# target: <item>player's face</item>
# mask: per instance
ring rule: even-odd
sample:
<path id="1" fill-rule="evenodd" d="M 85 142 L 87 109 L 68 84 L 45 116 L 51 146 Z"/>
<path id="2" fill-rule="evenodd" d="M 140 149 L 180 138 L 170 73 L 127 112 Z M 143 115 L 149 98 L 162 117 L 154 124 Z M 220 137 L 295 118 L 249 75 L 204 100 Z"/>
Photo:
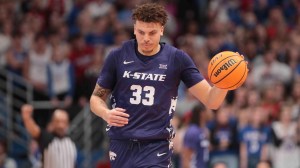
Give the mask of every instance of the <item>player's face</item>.
<path id="1" fill-rule="evenodd" d="M 147 23 L 149 22 L 136 21 L 136 22 L 134 25 L 134 34 L 135 34 L 138 45 L 138 50 L 141 54 L 149 56 L 156 54 L 159 50 L 159 45 L 160 39 L 163 34 L 164 27 L 159 23 L 152 23 L 154 22 Z"/>

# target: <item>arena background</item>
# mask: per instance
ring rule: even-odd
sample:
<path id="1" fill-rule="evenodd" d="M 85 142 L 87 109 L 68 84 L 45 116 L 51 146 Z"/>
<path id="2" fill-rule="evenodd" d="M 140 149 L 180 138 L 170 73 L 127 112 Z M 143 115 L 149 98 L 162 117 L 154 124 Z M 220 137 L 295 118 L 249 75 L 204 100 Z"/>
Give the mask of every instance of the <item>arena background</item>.
<path id="1" fill-rule="evenodd" d="M 131 15 L 131 9 L 142 1 L 139 0 L 0 0 L 0 136 L 1 140 L 6 142 L 8 156 L 15 160 L 20 168 L 27 167 L 23 165 L 37 164 L 40 157 L 36 144 L 30 137 L 24 127 L 20 114 L 20 108 L 25 102 L 34 105 L 35 109 L 34 116 L 40 126 L 45 127 L 54 108 L 66 108 L 71 117 L 70 136 L 75 140 L 78 151 L 78 167 L 108 167 L 109 158 L 107 154 L 107 148 L 108 140 L 105 133 L 105 123 L 100 119 L 92 114 L 89 109 L 89 99 L 102 65 L 109 51 L 121 45 L 122 41 L 133 38 Z M 176 46 L 189 54 L 203 75 L 207 77 L 207 66 L 209 61 L 216 53 L 226 50 L 236 51 L 244 55 L 249 67 L 249 76 L 243 87 L 229 93 L 225 104 L 218 110 L 226 112 L 225 118 L 235 123 L 236 131 L 240 130 L 251 121 L 253 111 L 257 106 L 262 107 L 263 126 L 271 128 L 276 121 L 283 122 L 280 118 L 281 107 L 286 106 L 291 107 L 289 123 L 297 124 L 297 131 L 292 134 L 293 142 L 289 144 L 298 150 L 296 161 L 300 160 L 300 151 L 299 147 L 300 141 L 300 6 L 300 0 L 160 0 L 154 2 L 163 4 L 167 9 L 169 16 L 162 41 Z M 60 88 L 59 81 L 49 80 L 49 74 L 43 71 L 29 74 L 30 65 L 27 61 L 31 51 L 42 47 L 41 52 L 49 56 L 59 55 L 58 58 L 70 63 L 74 69 L 64 77 L 69 79 L 71 87 Z M 182 139 L 186 127 L 189 121 L 190 112 L 197 102 L 186 90 L 182 84 L 179 90 L 179 96 L 174 123 L 177 130 L 173 162 L 174 167 L 180 167 L 180 155 L 182 148 Z M 235 157 L 239 158 L 239 146 L 240 140 L 237 135 L 234 145 L 236 150 Z M 216 111 L 211 111 L 209 124 L 216 121 Z M 274 152 L 269 152 L 268 159 L 275 167 Z M 268 145 L 275 150 L 276 143 L 270 139 Z M 46 63 L 38 65 L 44 67 L 52 62 L 50 58 Z M 34 79 L 44 81 L 35 84 Z M 296 162 L 290 158 L 285 162 Z"/>

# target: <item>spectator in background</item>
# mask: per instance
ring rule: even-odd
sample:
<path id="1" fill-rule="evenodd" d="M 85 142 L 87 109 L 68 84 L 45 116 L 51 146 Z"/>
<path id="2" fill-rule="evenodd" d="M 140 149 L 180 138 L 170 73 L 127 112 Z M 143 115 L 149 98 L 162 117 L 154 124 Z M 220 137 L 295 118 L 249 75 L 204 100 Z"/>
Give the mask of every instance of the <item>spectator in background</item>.
<path id="1" fill-rule="evenodd" d="M 209 124 L 210 136 L 211 151 L 210 154 L 210 165 L 212 165 L 217 162 L 223 162 L 227 164 L 229 168 L 238 168 L 238 163 L 237 148 L 238 150 L 237 131 L 236 124 L 234 121 L 230 120 L 229 113 L 230 115 L 230 107 L 227 105 L 222 106 L 224 107 L 220 107 L 216 113 L 215 119 Z"/>
<path id="2" fill-rule="evenodd" d="M 130 35 L 129 32 L 124 29 L 125 28 L 121 28 L 117 30 L 114 33 L 114 39 L 113 41 L 115 42 L 111 45 L 109 45 L 104 48 L 105 52 L 105 57 L 104 55 L 105 59 L 112 50 L 117 48 L 121 46 L 123 42 L 130 39 Z"/>
<path id="3" fill-rule="evenodd" d="M 246 107 L 247 103 L 248 89 L 245 87 L 242 87 L 238 88 L 238 89 L 234 91 L 234 96 L 233 101 L 231 107 L 230 116 L 238 116 L 239 113 L 242 108 Z"/>
<path id="4" fill-rule="evenodd" d="M 42 167 L 41 158 L 42 160 L 41 156 L 41 152 L 39 150 L 38 144 L 35 140 L 31 140 L 29 146 L 29 160 L 32 166 L 31 168 L 40 168 Z"/>
<path id="5" fill-rule="evenodd" d="M 109 23 L 108 17 L 104 16 L 100 17 L 98 17 L 94 19 L 93 20 L 93 24 L 91 32 L 86 35 L 85 39 L 88 45 L 95 46 L 100 44 L 105 45 L 109 45 L 113 44 L 113 35 L 111 31 L 109 31 Z"/>
<path id="6" fill-rule="evenodd" d="M 278 7 L 273 7 L 275 8 L 271 8 L 269 13 L 268 20 L 267 24 L 266 25 L 268 36 L 271 41 L 275 39 L 283 40 L 284 39 L 288 36 L 285 35 L 288 33 L 288 28 L 285 20 L 283 14 L 282 9 Z"/>
<path id="7" fill-rule="evenodd" d="M 10 47 L 11 45 L 11 37 L 13 30 L 13 25 L 12 20 L 8 19 L 10 18 L 4 18 L 7 19 L 3 21 L 1 26 L 1 23 L 0 26 L 0 67 L 6 65 L 6 59 L 5 54 Z"/>
<path id="8" fill-rule="evenodd" d="M 251 118 L 248 125 L 243 129 L 241 130 L 239 134 L 240 140 L 240 168 L 255 168 L 258 162 L 262 160 L 263 161 L 267 160 L 268 158 L 268 145 L 270 137 L 270 129 L 263 124 L 263 117 L 264 117 L 263 113 L 263 109 L 261 107 L 257 107 L 252 111 L 251 112 Z"/>
<path id="9" fill-rule="evenodd" d="M 292 69 L 292 73 L 294 78 L 298 78 L 297 77 L 300 73 L 300 52 L 298 47 L 296 46 L 290 46 L 287 52 L 287 54 L 285 58 L 287 60 L 285 60 L 288 66 Z"/>
<path id="10" fill-rule="evenodd" d="M 90 14 L 87 9 L 85 9 L 83 10 L 79 13 L 77 18 L 76 19 L 76 26 L 75 26 L 73 31 L 75 32 L 71 34 L 73 35 L 71 36 L 78 34 L 83 34 L 81 35 L 85 36 L 91 32 L 92 32 L 93 22 L 93 20 L 91 16 L 90 15 Z"/>
<path id="11" fill-rule="evenodd" d="M 86 6 L 86 8 L 90 14 L 91 17 L 94 18 L 102 17 L 108 15 L 108 14 L 112 7 L 112 4 L 109 2 L 105 0 L 91 0 Z"/>
<path id="12" fill-rule="evenodd" d="M 207 110 L 203 104 L 198 104 L 193 108 L 189 125 L 185 133 L 184 137 L 182 155 L 182 168 L 189 168 L 193 167 L 198 168 L 207 168 L 208 166 L 209 154 L 209 131 L 207 127 L 206 128 L 207 116 Z"/>
<path id="13" fill-rule="evenodd" d="M 272 168 L 270 163 L 266 161 L 261 161 L 257 164 L 256 168 Z"/>
<path id="14" fill-rule="evenodd" d="M 22 20 L 19 26 L 19 30 L 22 35 L 21 39 L 22 43 L 22 46 L 24 50 L 28 53 L 32 47 L 36 33 L 36 32 L 33 31 L 33 29 L 31 29 L 31 24 L 29 20 L 29 19 L 26 18 L 26 14 L 24 17 L 25 17 L 24 20 Z"/>
<path id="15" fill-rule="evenodd" d="M 83 96 L 87 98 L 92 94 L 94 87 L 94 83 L 97 81 L 99 73 L 101 70 L 103 65 L 104 57 L 104 51 L 105 47 L 102 45 L 100 45 L 96 47 L 95 48 L 91 64 L 85 71 L 84 73 L 84 77 L 85 81 L 91 81 L 89 82 L 84 82 L 84 88 L 85 88 L 82 93 L 82 97 Z"/>
<path id="16" fill-rule="evenodd" d="M 66 111 L 58 109 L 54 111 L 51 121 L 47 130 L 45 130 L 39 127 L 32 118 L 33 107 L 27 104 L 22 106 L 22 117 L 26 128 L 30 135 L 38 142 L 40 150 L 42 154 L 43 158 L 42 162 L 43 168 L 75 168 L 77 154 L 76 147 L 73 141 L 67 136 L 67 132 L 69 125 L 69 119 L 68 114 Z"/>
<path id="17" fill-rule="evenodd" d="M 213 164 L 212 168 L 228 168 L 227 164 L 224 162 L 217 162 Z"/>
<path id="18" fill-rule="evenodd" d="M 264 110 L 260 107 L 255 107 L 251 113 L 251 117 L 248 125 L 240 131 L 240 168 L 256 168 L 256 166 L 260 161 L 264 161 L 267 160 L 268 156 L 268 145 L 270 138 L 270 129 L 267 127 L 263 125 L 263 114 L 262 110 Z"/>
<path id="19" fill-rule="evenodd" d="M 237 123 L 237 127 L 238 131 L 242 130 L 247 126 L 249 122 L 249 118 L 251 115 L 251 110 L 249 108 L 245 107 L 241 108 L 237 114 L 236 113 L 238 121 Z"/>
<path id="20" fill-rule="evenodd" d="M 93 47 L 86 44 L 86 43 L 83 36 L 79 34 L 72 36 L 71 39 L 71 48 L 70 57 L 69 57 L 74 67 L 75 71 L 75 90 L 76 90 L 75 94 L 75 98 L 79 100 L 79 105 L 83 106 L 87 103 L 87 99 L 84 95 L 83 90 L 84 76 L 86 69 L 88 69 L 92 63 L 93 59 L 93 56 L 95 52 Z"/>
<path id="21" fill-rule="evenodd" d="M 22 76 L 23 69 L 25 60 L 27 59 L 27 53 L 23 48 L 21 39 L 22 37 L 23 36 L 19 33 L 14 33 L 12 37 L 12 45 L 8 50 L 6 54 L 7 65 L 7 69 L 11 72 L 16 74 L 20 76 Z"/>
<path id="22" fill-rule="evenodd" d="M 25 78 L 33 85 L 35 93 L 34 95 L 34 99 L 36 100 L 47 99 L 46 93 L 47 91 L 47 65 L 50 61 L 52 55 L 52 51 L 50 46 L 48 44 L 47 37 L 43 34 L 37 34 L 35 38 L 34 44 L 28 54 L 28 58 L 25 62 L 23 72 Z"/>
<path id="23" fill-rule="evenodd" d="M 272 127 L 272 136 L 274 148 L 274 152 L 272 152 L 272 159 L 274 168 L 295 168 L 300 166 L 300 160 L 299 162 L 300 154 L 300 149 L 297 143 L 297 123 L 292 121 L 291 118 L 291 108 L 288 106 L 284 106 L 281 110 L 280 115 L 280 117 L 279 121 L 277 121 L 273 122 Z"/>
<path id="24" fill-rule="evenodd" d="M 292 111 L 291 114 L 293 120 L 297 120 L 300 119 L 300 80 L 296 81 L 293 82 L 292 87 L 290 99 L 289 101 L 291 104 Z"/>
<path id="25" fill-rule="evenodd" d="M 0 167 L 3 168 L 17 168 L 17 164 L 16 164 L 15 160 L 7 156 L 7 147 L 6 143 L 2 140 L 0 140 Z"/>
<path id="26" fill-rule="evenodd" d="M 271 84 L 277 81 L 279 81 L 285 84 L 289 84 L 291 82 L 292 76 L 292 72 L 290 67 L 285 64 L 280 62 L 276 60 L 276 52 L 272 50 L 269 50 L 264 54 L 263 59 L 261 64 L 259 65 L 254 66 L 251 74 L 250 77 L 254 82 L 254 86 L 258 89 L 262 89 L 267 87 Z"/>
<path id="27" fill-rule="evenodd" d="M 70 45 L 67 40 L 68 33 L 67 32 L 65 29 L 66 24 L 62 24 L 58 29 L 53 30 L 49 32 L 48 33 L 49 40 L 48 40 L 50 45 L 54 48 L 58 47 L 59 48 L 62 50 L 63 50 L 64 56 L 65 54 L 66 59 L 69 59 L 70 51 Z"/>
<path id="28" fill-rule="evenodd" d="M 297 144 L 300 148 L 300 116 L 297 121 L 297 128 L 296 132 L 297 140 Z"/>
<path id="29" fill-rule="evenodd" d="M 278 119 L 279 118 L 279 114 L 281 106 L 281 102 L 277 101 L 278 98 L 276 98 L 275 86 L 276 84 L 274 83 L 272 84 L 271 84 L 263 90 L 261 95 L 262 99 L 260 104 L 264 110 L 264 114 L 267 116 L 266 120 L 267 124 L 269 124 L 273 121 Z"/>
<path id="30" fill-rule="evenodd" d="M 247 105 L 250 110 L 253 106 L 254 107 L 258 106 L 261 102 L 260 92 L 258 90 L 252 89 L 248 91 L 246 99 L 247 99 L 246 102 Z"/>
<path id="31" fill-rule="evenodd" d="M 64 19 L 59 12 L 60 11 L 55 11 L 51 13 L 50 13 L 48 17 L 48 20 L 46 24 L 47 24 L 48 28 L 47 28 L 49 31 L 58 30 L 60 26 L 64 24 Z"/>
<path id="32" fill-rule="evenodd" d="M 63 46 L 57 46 L 53 48 L 53 53 L 51 62 L 49 63 L 47 67 L 48 87 L 48 93 L 52 103 L 54 107 L 58 107 L 67 108 L 72 104 L 74 88 L 74 72 L 73 67 L 70 62 L 67 58 L 67 52 Z M 59 104 L 62 100 L 63 104 Z"/>

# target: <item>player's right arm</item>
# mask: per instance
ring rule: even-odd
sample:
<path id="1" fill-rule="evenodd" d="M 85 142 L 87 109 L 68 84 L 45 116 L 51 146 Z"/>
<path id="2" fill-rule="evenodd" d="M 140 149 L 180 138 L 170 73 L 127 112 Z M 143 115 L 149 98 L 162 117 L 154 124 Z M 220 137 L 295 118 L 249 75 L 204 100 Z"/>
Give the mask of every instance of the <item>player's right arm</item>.
<path id="1" fill-rule="evenodd" d="M 32 117 L 33 110 L 33 106 L 28 104 L 24 104 L 26 105 L 23 105 L 21 109 L 22 117 L 24 124 L 27 130 L 32 137 L 36 139 L 37 138 L 40 136 L 41 130 L 40 128 L 36 123 Z"/>
<path id="2" fill-rule="evenodd" d="M 98 84 L 97 83 L 90 99 L 90 107 L 92 112 L 96 115 L 100 117 L 106 121 L 110 126 L 114 126 L 121 127 L 126 125 L 127 123 L 128 125 L 128 119 L 129 115 L 126 113 L 125 112 L 126 110 L 122 108 L 115 108 L 110 110 L 107 106 L 106 101 L 109 94 L 110 94 L 111 90 L 102 87 Z"/>

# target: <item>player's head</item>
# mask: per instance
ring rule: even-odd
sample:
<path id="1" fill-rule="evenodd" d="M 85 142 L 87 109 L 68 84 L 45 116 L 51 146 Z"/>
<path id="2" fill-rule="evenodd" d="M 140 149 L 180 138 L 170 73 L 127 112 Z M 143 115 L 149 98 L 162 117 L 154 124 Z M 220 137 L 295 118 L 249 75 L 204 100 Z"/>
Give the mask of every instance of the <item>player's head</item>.
<path id="1" fill-rule="evenodd" d="M 63 110 L 58 109 L 54 111 L 50 125 L 51 129 L 51 131 L 57 135 L 62 137 L 65 136 L 69 127 L 69 117 L 67 112 Z"/>
<path id="2" fill-rule="evenodd" d="M 147 3 L 139 6 L 138 5 L 136 9 L 134 9 L 132 14 L 132 18 L 134 22 L 134 34 L 135 34 L 138 45 L 138 51 L 142 53 L 144 55 L 152 55 L 159 51 L 159 42 L 162 35 L 163 35 L 164 27 L 167 21 L 167 14 L 163 6 L 160 5 L 155 3 Z"/>

